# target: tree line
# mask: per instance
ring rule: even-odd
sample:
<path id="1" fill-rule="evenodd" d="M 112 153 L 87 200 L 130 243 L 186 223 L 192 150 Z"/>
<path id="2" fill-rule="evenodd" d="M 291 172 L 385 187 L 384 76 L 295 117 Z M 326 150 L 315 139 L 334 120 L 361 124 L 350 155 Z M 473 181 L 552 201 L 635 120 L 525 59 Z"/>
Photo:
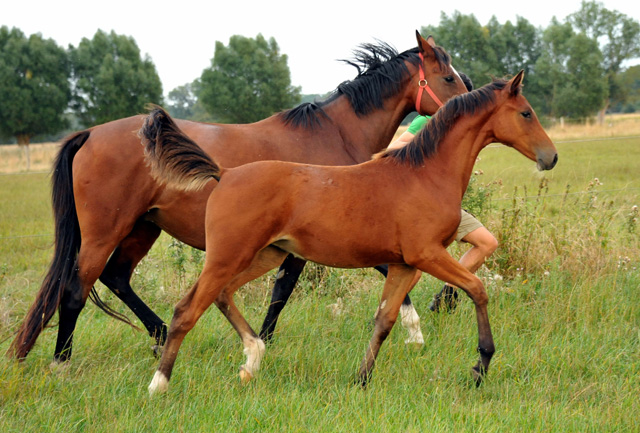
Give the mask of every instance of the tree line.
<path id="1" fill-rule="evenodd" d="M 256 121 L 319 95 L 300 95 L 300 88 L 291 84 L 287 55 L 281 52 L 274 38 L 232 36 L 227 46 L 217 41 L 211 64 L 198 79 L 170 91 L 167 100 L 163 100 L 162 85 L 154 64 L 148 56 L 142 56 L 134 38 L 98 30 L 92 39 L 85 38 L 75 47 L 64 48 L 38 34 L 26 36 L 19 29 L 2 26 L 0 31 L 0 138 L 27 144 L 35 137 L 83 128 L 143 112 L 147 103 L 165 104 L 173 116 L 184 118 L 230 123 L 244 123 Z M 420 29 L 424 35 L 433 34 L 452 56 L 454 65 L 471 77 L 477 87 L 522 69 L 526 71 L 526 93 L 539 115 L 577 119 L 590 118 L 608 111 L 640 111 L 640 66 L 625 67 L 625 62 L 640 57 L 640 23 L 623 14 L 607 9 L 597 1 L 583 1 L 579 10 L 561 22 L 554 18 L 548 28 L 536 28 L 524 18 L 502 24 L 494 17 L 484 26 L 474 16 L 456 12 L 449 16 L 443 13 L 437 26 L 427 26 Z"/>

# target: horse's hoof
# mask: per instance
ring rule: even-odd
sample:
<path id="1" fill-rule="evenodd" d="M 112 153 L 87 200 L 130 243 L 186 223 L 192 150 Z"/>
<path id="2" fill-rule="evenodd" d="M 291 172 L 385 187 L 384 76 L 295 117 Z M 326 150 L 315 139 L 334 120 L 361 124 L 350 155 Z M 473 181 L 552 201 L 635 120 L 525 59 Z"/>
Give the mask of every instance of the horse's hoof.
<path id="1" fill-rule="evenodd" d="M 156 359 L 160 359 L 162 354 L 163 346 L 159 345 L 153 345 L 151 348 L 153 352 L 153 354 Z"/>
<path id="2" fill-rule="evenodd" d="M 423 346 L 424 344 L 424 339 L 422 335 L 423 334 L 418 335 L 412 335 L 403 342 L 407 345 Z"/>
<path id="3" fill-rule="evenodd" d="M 55 360 L 50 363 L 49 367 L 50 371 L 54 374 L 66 374 L 66 373 L 69 369 L 70 363 L 67 361 L 59 361 Z"/>
<path id="4" fill-rule="evenodd" d="M 472 368 L 472 376 L 475 383 L 476 387 L 480 386 L 483 380 L 485 374 L 483 370 L 485 370 L 480 366 L 477 365 Z"/>
<path id="5" fill-rule="evenodd" d="M 244 366 L 241 366 L 240 369 L 239 374 L 241 381 L 242 384 L 246 384 L 250 382 L 253 378 L 253 376 L 249 371 L 244 368 Z"/>
<path id="6" fill-rule="evenodd" d="M 165 393 L 168 391 L 168 381 L 166 377 L 160 371 L 156 371 L 156 372 L 148 388 L 149 395 L 152 396 Z"/>

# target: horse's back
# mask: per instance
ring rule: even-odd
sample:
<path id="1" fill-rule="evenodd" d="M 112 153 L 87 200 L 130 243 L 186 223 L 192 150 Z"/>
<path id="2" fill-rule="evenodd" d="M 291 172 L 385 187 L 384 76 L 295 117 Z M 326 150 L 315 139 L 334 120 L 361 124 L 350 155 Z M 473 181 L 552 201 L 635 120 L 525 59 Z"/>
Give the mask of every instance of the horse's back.
<path id="1" fill-rule="evenodd" d="M 321 264 L 340 267 L 366 267 L 385 263 L 402 262 L 400 248 L 394 235 L 397 206 L 393 202 L 395 194 L 382 188 L 387 179 L 379 173 L 379 162 L 346 167 L 323 166 L 275 161 L 262 161 L 229 170 L 222 176 L 220 183 L 214 190 L 208 203 L 207 216 L 208 242 L 231 245 L 251 232 L 251 239 L 243 242 L 255 242 L 256 250 L 272 243 L 284 250 Z M 361 221 L 367 221 L 367 226 L 363 227 Z"/>

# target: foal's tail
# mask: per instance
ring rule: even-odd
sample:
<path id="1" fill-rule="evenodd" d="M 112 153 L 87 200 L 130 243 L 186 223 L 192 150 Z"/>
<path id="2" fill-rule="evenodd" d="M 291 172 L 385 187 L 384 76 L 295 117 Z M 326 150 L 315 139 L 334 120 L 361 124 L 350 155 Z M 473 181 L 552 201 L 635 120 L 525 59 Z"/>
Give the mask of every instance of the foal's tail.
<path id="1" fill-rule="evenodd" d="M 145 155 L 153 176 L 159 181 L 183 190 L 196 190 L 200 189 L 213 178 L 219 180 L 223 170 L 192 140 L 185 134 L 180 129 L 166 111 L 159 107 L 154 106 L 138 133 L 145 148 Z"/>
<path id="2" fill-rule="evenodd" d="M 61 301 L 63 289 L 77 283 L 76 259 L 81 240 L 72 183 L 72 163 L 75 155 L 89 137 L 91 131 L 85 130 L 70 136 L 63 144 L 54 163 L 52 175 L 52 196 L 55 230 L 54 256 L 46 276 L 33 304 L 27 314 L 19 329 L 16 337 L 9 348 L 8 355 L 13 355 L 19 359 L 24 359 L 35 344 L 36 339 L 55 313 Z"/>

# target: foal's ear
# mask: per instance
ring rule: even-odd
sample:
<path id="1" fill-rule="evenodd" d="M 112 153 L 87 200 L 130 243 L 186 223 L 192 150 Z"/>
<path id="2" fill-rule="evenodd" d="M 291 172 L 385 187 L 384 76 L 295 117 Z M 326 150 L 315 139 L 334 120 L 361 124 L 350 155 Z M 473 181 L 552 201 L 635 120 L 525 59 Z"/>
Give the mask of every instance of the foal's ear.
<path id="1" fill-rule="evenodd" d="M 523 77 L 524 77 L 524 70 L 521 70 L 517 75 L 510 80 L 509 85 L 510 93 L 513 97 L 514 96 L 518 95 L 521 89 Z"/>
<path id="2" fill-rule="evenodd" d="M 430 35 L 427 39 L 424 39 L 417 29 L 416 31 L 416 35 L 418 46 L 420 51 L 423 55 L 427 55 L 433 52 L 433 49 L 436 45 L 434 38 Z"/>

